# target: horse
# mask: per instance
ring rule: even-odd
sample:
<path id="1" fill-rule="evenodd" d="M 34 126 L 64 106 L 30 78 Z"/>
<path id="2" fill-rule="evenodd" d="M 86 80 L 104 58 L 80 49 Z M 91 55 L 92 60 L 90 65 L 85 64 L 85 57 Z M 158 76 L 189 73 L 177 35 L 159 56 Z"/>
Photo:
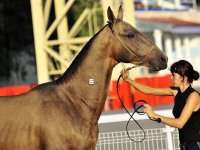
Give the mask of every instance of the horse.
<path id="1" fill-rule="evenodd" d="M 82 49 L 62 76 L 55 80 L 37 85 L 36 87 L 25 93 L 20 95 L 7 97 L 0 97 L 0 150 L 95 150 L 99 130 L 98 127 L 98 120 L 102 112 L 103 108 L 105 102 L 113 68 L 120 62 L 151 67 L 158 71 L 167 68 L 167 57 L 155 44 L 150 41 L 136 29 L 128 23 L 123 20 L 123 11 L 121 5 L 118 10 L 118 14 L 116 18 L 109 6 L 107 10 L 108 23 L 89 40 Z"/>

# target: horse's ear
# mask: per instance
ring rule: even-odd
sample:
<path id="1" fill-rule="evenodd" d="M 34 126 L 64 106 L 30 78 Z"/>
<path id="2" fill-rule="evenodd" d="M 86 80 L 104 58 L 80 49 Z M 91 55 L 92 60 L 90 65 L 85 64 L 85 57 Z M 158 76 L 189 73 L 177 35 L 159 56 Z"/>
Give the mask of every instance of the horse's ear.
<path id="1" fill-rule="evenodd" d="M 121 4 L 118 10 L 118 14 L 117 19 L 118 19 L 122 20 L 123 18 L 123 12 Z"/>
<path id="2" fill-rule="evenodd" d="M 114 24 L 114 23 L 116 19 L 113 12 L 110 7 L 110 5 L 107 10 L 107 16 L 109 20 L 110 23 L 113 24 Z"/>

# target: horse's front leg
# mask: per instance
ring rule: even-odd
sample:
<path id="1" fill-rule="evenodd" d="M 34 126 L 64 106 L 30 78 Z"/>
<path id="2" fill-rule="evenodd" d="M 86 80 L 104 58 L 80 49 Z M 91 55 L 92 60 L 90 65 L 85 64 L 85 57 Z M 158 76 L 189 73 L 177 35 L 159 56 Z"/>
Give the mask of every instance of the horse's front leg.
<path id="1" fill-rule="evenodd" d="M 95 150 L 96 148 L 96 142 L 97 144 L 99 129 L 97 124 L 96 126 L 92 127 L 91 132 L 89 135 L 89 137 L 87 141 L 87 143 L 84 149 L 85 150 Z"/>

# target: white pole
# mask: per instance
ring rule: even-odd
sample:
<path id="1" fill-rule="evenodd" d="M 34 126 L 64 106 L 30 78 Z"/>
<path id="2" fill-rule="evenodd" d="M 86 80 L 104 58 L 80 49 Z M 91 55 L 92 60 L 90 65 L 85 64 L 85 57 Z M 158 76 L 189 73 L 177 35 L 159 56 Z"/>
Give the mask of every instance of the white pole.
<path id="1" fill-rule="evenodd" d="M 192 0 L 193 5 L 193 9 L 197 9 L 197 1 L 196 0 Z"/>
<path id="2" fill-rule="evenodd" d="M 58 40 L 65 40 L 69 37 L 67 37 L 68 31 L 68 27 L 66 14 L 62 19 L 58 25 L 57 30 L 58 36 Z M 59 47 L 59 52 L 61 57 L 65 59 L 66 59 L 66 61 L 70 62 L 72 57 L 72 54 L 70 50 L 68 49 L 67 44 L 61 44 Z M 65 4 L 65 0 L 54 0 L 55 6 L 55 11 L 56 17 L 59 17 L 62 12 L 62 11 L 64 8 Z M 64 73 L 64 71 L 66 68 L 67 67 L 61 64 L 61 68 L 63 71 Z"/>
<path id="3" fill-rule="evenodd" d="M 45 33 L 45 27 L 43 11 L 42 0 L 31 0 L 32 17 L 33 25 L 34 38 L 35 48 L 36 61 L 37 71 L 38 82 L 39 84 L 42 83 L 49 81 L 48 69 L 47 64 L 47 55 L 45 51 L 44 50 L 44 45 L 45 41 L 44 37 Z"/>
<path id="4" fill-rule="evenodd" d="M 155 44 L 162 50 L 163 49 L 162 44 L 162 31 L 158 29 L 156 29 L 153 31 L 153 35 L 155 40 Z"/>
<path id="5" fill-rule="evenodd" d="M 175 43 L 176 57 L 176 61 L 180 60 L 182 55 L 181 52 L 181 39 L 178 37 L 176 37 L 175 39 Z"/>
<path id="6" fill-rule="evenodd" d="M 68 62 L 59 55 L 59 54 L 49 47 L 44 47 L 45 51 L 55 59 L 59 61 L 60 63 L 61 61 L 61 64 L 65 66 L 65 68 L 69 66 L 69 62 Z"/>
<path id="7" fill-rule="evenodd" d="M 142 4 L 144 5 L 145 10 L 148 10 L 148 0 L 142 0 Z"/>
<path id="8" fill-rule="evenodd" d="M 185 37 L 183 40 L 185 51 L 186 60 L 190 62 L 191 62 L 190 49 L 190 44 L 189 37 Z"/>
<path id="9" fill-rule="evenodd" d="M 58 39 L 60 40 L 50 40 L 46 42 L 47 47 L 48 46 L 52 46 L 64 44 L 84 44 L 90 40 L 91 36 L 87 36 L 83 37 L 79 37 L 73 38 L 69 38 L 62 40 Z"/>
<path id="10" fill-rule="evenodd" d="M 175 0 L 174 3 L 176 8 L 178 9 L 181 5 L 181 4 L 180 0 Z"/>
<path id="11" fill-rule="evenodd" d="M 52 4 L 52 0 L 46 0 L 44 7 L 44 21 L 45 19 L 44 24 L 45 22 L 45 27 L 46 29 L 48 24 L 50 12 Z"/>
<path id="12" fill-rule="evenodd" d="M 166 54 L 168 57 L 168 66 L 172 66 L 170 65 L 172 64 L 174 60 L 173 55 L 172 44 L 172 40 L 170 36 L 168 35 L 166 35 L 165 38 L 165 44 Z"/>
<path id="13" fill-rule="evenodd" d="M 164 132 L 166 132 L 167 139 L 167 143 L 168 149 L 166 150 L 174 150 L 173 145 L 174 145 L 173 142 L 172 133 L 174 130 L 175 129 L 169 126 L 165 125 L 165 129 Z"/>
<path id="14" fill-rule="evenodd" d="M 47 31 L 45 35 L 45 38 L 48 39 L 57 27 L 60 22 L 68 11 L 74 2 L 76 0 L 71 0 L 67 1 L 67 2 L 63 8 L 61 14 L 60 12 L 60 16 L 56 18 L 56 19 L 51 25 Z"/>

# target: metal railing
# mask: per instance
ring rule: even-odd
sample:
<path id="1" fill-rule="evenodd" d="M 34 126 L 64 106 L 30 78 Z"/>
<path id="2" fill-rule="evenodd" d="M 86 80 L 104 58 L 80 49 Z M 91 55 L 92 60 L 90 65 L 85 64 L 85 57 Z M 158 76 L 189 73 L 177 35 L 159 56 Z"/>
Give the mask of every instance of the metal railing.
<path id="1" fill-rule="evenodd" d="M 113 124 L 126 121 L 130 118 L 129 117 L 128 115 L 124 113 L 120 114 L 117 114 L 103 115 L 100 117 L 99 124 L 106 124 L 106 127 L 108 131 L 104 132 L 100 132 L 99 135 L 96 147 L 96 150 L 179 150 L 179 138 L 178 129 L 177 129 L 164 125 L 163 124 L 161 128 L 160 127 L 158 128 L 154 126 L 150 126 L 146 129 L 144 129 L 145 135 L 145 139 L 141 142 L 134 142 L 130 140 L 127 134 L 127 131 L 113 131 Z M 132 129 L 128 131 L 131 138 L 135 141 L 140 141 L 144 138 L 144 134 L 142 130 L 132 130 Z M 161 110 L 155 111 L 156 113 L 161 114 L 165 114 L 166 117 L 173 117 L 171 113 L 171 109 L 167 109 L 169 110 Z M 145 115 L 140 115 L 136 114 L 135 113 L 134 118 L 139 121 L 143 120 L 147 120 L 149 118 Z M 110 126 L 109 128 L 109 124 L 111 124 Z"/>
<path id="2" fill-rule="evenodd" d="M 127 135 L 125 131 L 114 132 L 100 133 L 99 136 L 96 148 L 96 150 L 171 150 L 171 149 L 175 150 L 179 150 L 179 139 L 177 130 L 175 130 L 172 132 L 166 132 L 166 128 L 161 128 L 157 129 L 148 129 L 144 130 L 146 134 L 144 141 L 137 143 L 130 140 Z M 133 131 L 129 131 L 130 136 L 134 138 L 137 141 L 141 140 L 143 136 L 143 135 L 142 131 L 138 130 L 131 130 Z M 172 141 L 170 142 L 168 141 L 168 137 L 167 137 L 169 133 L 172 135 Z M 174 143 L 173 144 L 169 146 L 170 143 Z"/>

